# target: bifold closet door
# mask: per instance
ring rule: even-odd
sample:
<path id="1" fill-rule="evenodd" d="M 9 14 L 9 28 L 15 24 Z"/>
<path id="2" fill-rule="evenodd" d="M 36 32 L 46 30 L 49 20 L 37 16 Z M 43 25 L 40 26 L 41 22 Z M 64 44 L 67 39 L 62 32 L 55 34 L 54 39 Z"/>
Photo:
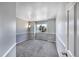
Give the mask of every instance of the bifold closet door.
<path id="1" fill-rule="evenodd" d="M 77 3 L 76 7 L 77 7 L 76 11 L 77 23 L 76 21 L 77 25 L 77 34 L 76 45 L 76 56 L 79 57 L 79 3 Z"/>
<path id="2" fill-rule="evenodd" d="M 74 56 L 74 5 L 69 11 L 69 49 Z"/>
<path id="3" fill-rule="evenodd" d="M 75 5 L 73 5 L 73 7 L 69 10 L 68 17 L 69 22 L 68 20 L 69 23 L 68 24 L 68 28 L 66 28 L 70 31 L 67 31 L 68 35 L 68 39 L 67 37 L 68 41 L 67 40 L 68 44 L 67 47 L 68 45 L 68 50 L 70 50 L 70 52 L 71 52 L 73 56 L 78 57 L 79 57 L 79 3 L 75 3 Z"/>

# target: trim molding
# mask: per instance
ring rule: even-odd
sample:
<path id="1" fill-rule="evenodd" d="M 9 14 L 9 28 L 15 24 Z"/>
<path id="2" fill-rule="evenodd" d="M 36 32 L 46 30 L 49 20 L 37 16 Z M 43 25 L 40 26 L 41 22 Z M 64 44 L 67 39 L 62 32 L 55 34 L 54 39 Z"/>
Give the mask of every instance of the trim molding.
<path id="1" fill-rule="evenodd" d="M 21 33 L 16 33 L 16 35 L 25 34 L 28 32 L 23 32 Z"/>
<path id="2" fill-rule="evenodd" d="M 25 40 L 15 43 L 18 44 L 24 41 L 27 41 Z"/>
<path id="3" fill-rule="evenodd" d="M 66 48 L 66 47 L 65 43 L 61 40 L 60 36 L 56 34 L 57 39 L 58 37 L 57 41 L 58 39 L 60 43 Z"/>
<path id="4" fill-rule="evenodd" d="M 16 45 L 16 43 L 14 43 L 4 54 L 2 57 L 6 57 Z"/>
<path id="5" fill-rule="evenodd" d="M 62 44 L 65 48 L 65 46 L 64 42 L 63 42 L 58 34 L 56 34 L 56 41 L 57 43 L 57 39 L 61 45 Z M 62 57 L 60 52 L 59 51 L 57 44 L 56 42 L 56 46 L 59 57 Z"/>
<path id="6" fill-rule="evenodd" d="M 21 33 L 16 33 L 16 35 L 24 34 L 29 33 L 35 33 L 33 32 L 23 32 Z M 57 33 L 52 33 L 45 32 L 45 33 L 42 34 L 55 34 Z M 42 32 L 37 32 L 34 34 L 38 34 Z"/>
<path id="7" fill-rule="evenodd" d="M 65 48 L 65 50 L 68 55 L 68 57 L 74 57 L 70 50 L 69 49 L 68 51 L 66 46 L 59 36 L 59 35 L 56 34 L 56 37 L 59 38 L 55 40 L 59 40 L 59 44 L 60 42 Z M 61 56 L 60 57 L 61 52 L 60 54 L 59 51 L 57 47 L 57 43 L 56 46 L 58 53 L 60 58 Z"/>
<path id="8" fill-rule="evenodd" d="M 67 50 L 68 57 L 74 57 L 71 52 L 70 50 Z"/>

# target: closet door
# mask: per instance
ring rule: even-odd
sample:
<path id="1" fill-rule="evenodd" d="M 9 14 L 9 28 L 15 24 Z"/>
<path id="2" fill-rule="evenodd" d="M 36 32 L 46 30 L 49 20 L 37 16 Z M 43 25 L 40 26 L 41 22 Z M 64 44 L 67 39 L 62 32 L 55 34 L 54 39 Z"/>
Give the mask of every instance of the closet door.
<path id="1" fill-rule="evenodd" d="M 69 11 L 69 49 L 74 56 L 74 5 Z"/>
<path id="2" fill-rule="evenodd" d="M 75 48 L 76 52 L 76 56 L 78 56 L 79 58 L 79 1 L 76 6 L 77 7 L 76 11 L 77 9 L 76 13 L 77 19 L 77 38 L 75 42 L 76 42 L 76 50 Z"/>

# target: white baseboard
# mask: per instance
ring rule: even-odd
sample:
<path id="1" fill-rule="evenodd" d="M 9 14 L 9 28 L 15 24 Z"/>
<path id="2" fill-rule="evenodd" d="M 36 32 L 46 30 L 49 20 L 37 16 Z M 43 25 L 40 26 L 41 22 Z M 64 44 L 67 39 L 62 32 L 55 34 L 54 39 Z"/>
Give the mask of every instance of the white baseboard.
<path id="1" fill-rule="evenodd" d="M 70 50 L 67 50 L 68 57 L 74 57 L 71 52 Z"/>
<path id="2" fill-rule="evenodd" d="M 66 48 L 66 47 L 65 43 L 61 40 L 60 36 L 56 34 L 56 36 L 61 44 Z"/>
<path id="3" fill-rule="evenodd" d="M 21 33 L 16 33 L 16 35 L 27 34 L 29 32 L 23 32 Z"/>
<path id="4" fill-rule="evenodd" d="M 16 43 L 14 43 L 4 54 L 2 57 L 6 57 L 16 45 Z"/>
<path id="5" fill-rule="evenodd" d="M 16 45 L 17 44 L 22 42 L 26 40 L 24 40 L 17 43 L 14 43 L 4 54 L 2 57 L 6 57 L 12 50 Z"/>
<path id="6" fill-rule="evenodd" d="M 41 32 L 38 32 L 34 34 L 55 34 L 57 33 L 53 33 L 45 32 L 46 33 Z"/>
<path id="7" fill-rule="evenodd" d="M 60 42 L 58 43 L 61 43 L 61 46 L 62 44 L 65 49 L 63 50 L 67 53 L 68 57 L 74 57 L 70 50 L 67 50 L 67 48 L 63 41 L 61 39 L 58 35 L 55 36 L 59 39 L 56 39 Z M 59 52 L 58 48 L 57 51 Z M 60 54 L 62 53 L 57 53 Z M 61 57 L 60 55 L 59 57 Z M 57 45 L 56 46 L 57 48 Z"/>
<path id="8" fill-rule="evenodd" d="M 24 41 L 27 41 L 25 40 L 15 43 L 18 44 Z"/>

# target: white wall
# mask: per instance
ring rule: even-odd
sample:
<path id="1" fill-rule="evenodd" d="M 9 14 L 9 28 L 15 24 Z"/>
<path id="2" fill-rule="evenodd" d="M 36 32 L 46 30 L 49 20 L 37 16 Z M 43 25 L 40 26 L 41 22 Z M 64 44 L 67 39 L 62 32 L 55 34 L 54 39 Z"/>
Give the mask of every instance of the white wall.
<path id="1" fill-rule="evenodd" d="M 27 24 L 27 21 L 16 18 L 16 33 L 25 33 L 27 30 L 26 25 L 27 27 L 28 22 Z"/>
<path id="2" fill-rule="evenodd" d="M 41 21 L 36 21 L 38 25 L 39 24 L 47 24 L 47 28 L 46 32 L 43 33 L 55 34 L 56 32 L 56 19 L 54 18 L 50 18 L 52 19 L 49 19 Z"/>
<path id="3" fill-rule="evenodd" d="M 39 29 L 38 30 L 36 26 L 36 39 L 47 40 L 45 41 L 55 42 L 56 40 L 56 33 L 55 35 L 56 31 L 56 19 L 52 18 L 50 19 L 49 19 L 41 21 L 36 21 L 36 25 L 41 24 L 46 24 L 47 25 L 46 30 L 46 32 L 40 32 Z"/>
<path id="4" fill-rule="evenodd" d="M 15 36 L 16 30 L 16 17 L 15 19 L 16 15 L 16 9 L 15 11 L 16 4 L 12 2 L 13 3 L 4 2 L 0 2 L 0 56 L 3 56 L 5 53 L 6 55 L 6 53 L 9 49 L 10 47 L 11 49 L 12 45 L 16 43 L 16 34 Z M 16 55 L 15 52 L 14 54 Z M 15 48 L 15 50 L 16 50 L 16 49 Z"/>
<path id="5" fill-rule="evenodd" d="M 30 30 L 28 30 L 28 21 L 16 18 L 16 41 L 17 43 L 30 39 L 34 39 L 34 22 L 30 22 L 31 26 Z"/>
<path id="6" fill-rule="evenodd" d="M 27 27 L 27 23 L 28 25 L 27 21 L 16 18 L 16 42 L 18 43 L 28 39 L 27 36 L 28 32 Z"/>
<path id="7" fill-rule="evenodd" d="M 52 18 L 50 21 L 48 18 L 47 28 L 47 32 L 51 34 L 55 34 L 56 32 L 56 19 Z"/>
<path id="8" fill-rule="evenodd" d="M 56 21 L 56 40 L 57 48 L 59 55 L 59 56 L 63 56 L 62 53 L 63 51 L 64 53 L 66 48 L 67 50 L 67 35 L 66 31 L 67 33 L 66 26 L 66 17 L 65 8 L 64 4 L 62 4 L 58 7 L 61 7 L 57 10 L 59 10 L 57 14 Z"/>

